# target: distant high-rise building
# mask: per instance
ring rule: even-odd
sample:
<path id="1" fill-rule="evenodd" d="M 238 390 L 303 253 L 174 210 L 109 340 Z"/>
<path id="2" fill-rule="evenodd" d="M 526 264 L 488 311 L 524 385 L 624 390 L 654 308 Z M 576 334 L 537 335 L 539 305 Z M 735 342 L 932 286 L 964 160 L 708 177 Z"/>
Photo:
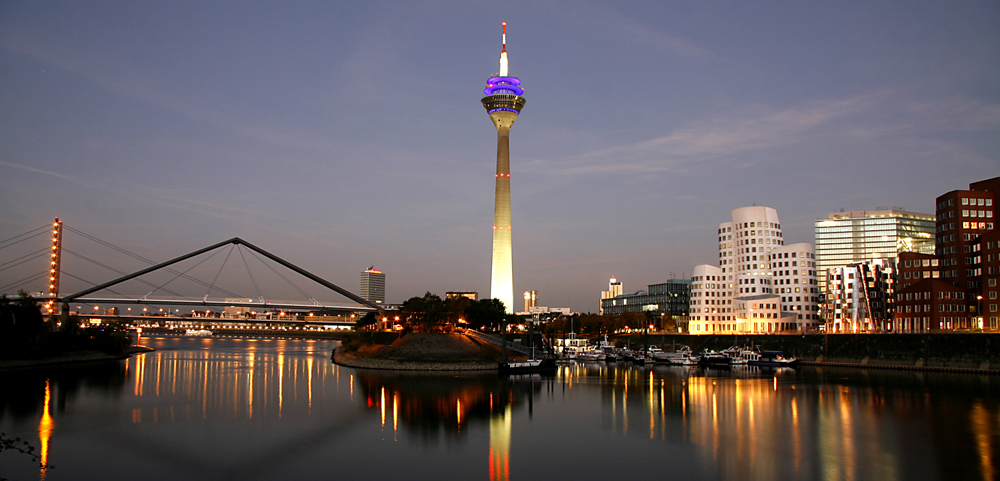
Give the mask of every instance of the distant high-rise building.
<path id="1" fill-rule="evenodd" d="M 376 270 L 372 266 L 361 273 L 360 282 L 360 297 L 369 301 L 381 304 L 385 302 L 385 275 L 382 271 Z"/>
<path id="2" fill-rule="evenodd" d="M 508 75 L 508 61 L 505 46 L 506 42 L 504 21 L 502 48 L 500 59 L 499 72 L 488 80 L 481 103 L 486 109 L 497 130 L 497 159 L 495 189 L 495 203 L 491 284 L 491 297 L 502 301 L 508 313 L 513 313 L 514 294 L 513 287 L 510 184 L 509 135 L 512 126 L 526 102 L 522 96 L 524 91 L 518 78 Z"/>
<path id="3" fill-rule="evenodd" d="M 464 297 L 474 301 L 478 301 L 478 291 L 447 291 L 446 294 L 446 299 L 451 299 L 459 297 Z"/>
<path id="4" fill-rule="evenodd" d="M 732 210 L 732 221 L 718 224 L 719 267 L 704 265 L 695 266 L 692 278 L 689 331 L 694 334 L 725 333 L 762 333 L 798 330 L 818 325 L 817 306 L 819 294 L 816 284 L 815 258 L 812 245 L 807 243 L 786 245 L 776 209 L 760 206 L 751 206 Z"/>
<path id="5" fill-rule="evenodd" d="M 933 254 L 935 245 L 934 232 L 934 216 L 895 209 L 883 209 L 870 211 L 833 212 L 826 219 L 816 220 L 814 224 L 816 264 L 820 291 L 825 292 L 828 270 L 860 263 L 869 263 L 877 259 L 889 259 L 898 264 L 898 254 L 902 252 L 913 252 L 923 254 Z"/>
<path id="6" fill-rule="evenodd" d="M 533 291 L 524 291 L 524 301 L 525 303 L 524 312 L 530 312 L 531 308 L 537 306 L 537 292 L 532 290 Z"/>
<path id="7" fill-rule="evenodd" d="M 611 277 L 609 281 L 609 289 L 605 291 L 602 291 L 601 298 L 599 314 L 604 314 L 603 305 L 603 300 L 613 298 L 622 294 L 622 283 L 615 278 L 616 277 Z"/>

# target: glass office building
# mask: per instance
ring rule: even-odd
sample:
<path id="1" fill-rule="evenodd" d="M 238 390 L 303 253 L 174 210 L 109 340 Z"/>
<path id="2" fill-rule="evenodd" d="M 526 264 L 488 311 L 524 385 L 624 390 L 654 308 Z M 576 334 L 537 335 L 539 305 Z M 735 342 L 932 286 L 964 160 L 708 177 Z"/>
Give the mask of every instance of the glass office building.
<path id="1" fill-rule="evenodd" d="M 914 252 L 924 254 L 934 254 L 935 238 L 935 216 L 898 210 L 877 210 L 873 211 L 833 212 L 825 219 L 815 221 L 815 250 L 817 274 L 821 292 L 825 292 L 828 269 L 840 268 L 856 263 L 869 263 L 876 259 L 890 259 L 895 262 L 899 252 Z"/>

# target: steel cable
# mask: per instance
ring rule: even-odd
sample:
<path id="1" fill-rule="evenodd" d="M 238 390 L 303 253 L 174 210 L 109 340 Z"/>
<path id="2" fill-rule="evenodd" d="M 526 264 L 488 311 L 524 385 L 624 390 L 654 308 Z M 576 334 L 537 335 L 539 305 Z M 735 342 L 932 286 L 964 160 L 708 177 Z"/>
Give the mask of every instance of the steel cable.
<path id="1" fill-rule="evenodd" d="M 4 286 L 0 287 L 0 292 L 6 292 L 7 289 L 14 286 L 18 286 L 26 283 L 34 281 L 48 275 L 49 273 L 47 270 L 42 272 L 25 278 L 14 282 Z"/>
<path id="2" fill-rule="evenodd" d="M 65 248 L 63 250 L 68 253 L 99 266 L 121 275 L 126 275 L 127 273 L 80 254 Z M 148 281 L 141 279 L 135 279 L 136 281 L 151 287 L 157 287 L 156 285 Z M 183 297 L 183 295 L 179 293 L 166 289 L 162 289 L 166 292 L 176 296 Z M 91 285 L 97 285 L 96 283 Z"/>
<path id="3" fill-rule="evenodd" d="M 286 278 L 271 266 L 263 261 L 254 251 L 250 251 L 251 255 L 255 257 L 259 261 L 277 275 L 301 294 L 308 300 L 315 300 L 307 293 L 301 289 L 296 285 Z"/>
<path id="4" fill-rule="evenodd" d="M 0 249 L 3 249 L 37 237 L 47 233 L 47 232 L 39 232 L 23 239 L 18 240 L 14 242 L 10 242 L 9 244 L 0 246 Z M 36 229 L 24 234 L 10 238 L 4 241 L 0 242 L 0 244 L 8 242 L 18 238 L 32 233 L 39 229 Z"/>
<path id="5" fill-rule="evenodd" d="M 158 263 L 131 252 L 78 230 L 64 225 L 65 229 L 105 246 L 151 265 Z M 211 285 L 204 281 L 184 274 L 171 268 L 166 267 L 162 269 L 173 274 L 179 274 L 186 279 L 194 282 L 206 287 L 213 288 L 225 294 L 235 297 L 244 297 L 239 294 Z"/>
<path id="6" fill-rule="evenodd" d="M 33 260 L 39 257 L 45 256 L 50 250 L 49 248 L 44 248 L 40 250 L 23 256 L 12 260 L 0 265 L 0 271 L 2 271 L 16 266 L 28 261 Z M 29 257 L 30 256 L 34 256 L 29 259 L 25 259 Z M 20 260 L 24 259 L 23 261 Z"/>
<path id="7" fill-rule="evenodd" d="M 264 299 L 260 292 L 257 284 L 243 254 L 243 249 L 239 247 L 238 251 L 242 259 L 251 281 L 259 300 L 260 299 Z"/>

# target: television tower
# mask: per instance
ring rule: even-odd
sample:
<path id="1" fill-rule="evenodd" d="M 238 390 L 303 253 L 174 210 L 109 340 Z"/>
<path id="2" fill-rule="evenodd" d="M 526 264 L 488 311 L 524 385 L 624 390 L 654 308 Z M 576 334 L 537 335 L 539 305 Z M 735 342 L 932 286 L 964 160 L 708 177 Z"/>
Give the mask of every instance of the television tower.
<path id="1" fill-rule="evenodd" d="M 497 156 L 492 264 L 491 297 L 502 301 L 508 313 L 512 313 L 514 304 L 512 262 L 509 145 L 509 132 L 525 103 L 519 79 L 508 75 L 508 64 L 506 48 L 506 23 L 503 22 L 502 47 L 499 72 L 488 80 L 484 92 L 485 96 L 481 100 L 497 130 Z"/>

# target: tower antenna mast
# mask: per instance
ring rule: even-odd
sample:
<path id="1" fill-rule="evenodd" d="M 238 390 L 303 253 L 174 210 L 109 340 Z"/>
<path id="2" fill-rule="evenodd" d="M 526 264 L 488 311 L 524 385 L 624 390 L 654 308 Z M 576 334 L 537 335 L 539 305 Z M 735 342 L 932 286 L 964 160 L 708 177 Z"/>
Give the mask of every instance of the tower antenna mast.
<path id="1" fill-rule="evenodd" d="M 504 77 L 508 76 L 508 64 L 506 48 L 506 22 L 502 22 L 502 50 L 500 58 L 500 63 L 499 76 Z"/>

